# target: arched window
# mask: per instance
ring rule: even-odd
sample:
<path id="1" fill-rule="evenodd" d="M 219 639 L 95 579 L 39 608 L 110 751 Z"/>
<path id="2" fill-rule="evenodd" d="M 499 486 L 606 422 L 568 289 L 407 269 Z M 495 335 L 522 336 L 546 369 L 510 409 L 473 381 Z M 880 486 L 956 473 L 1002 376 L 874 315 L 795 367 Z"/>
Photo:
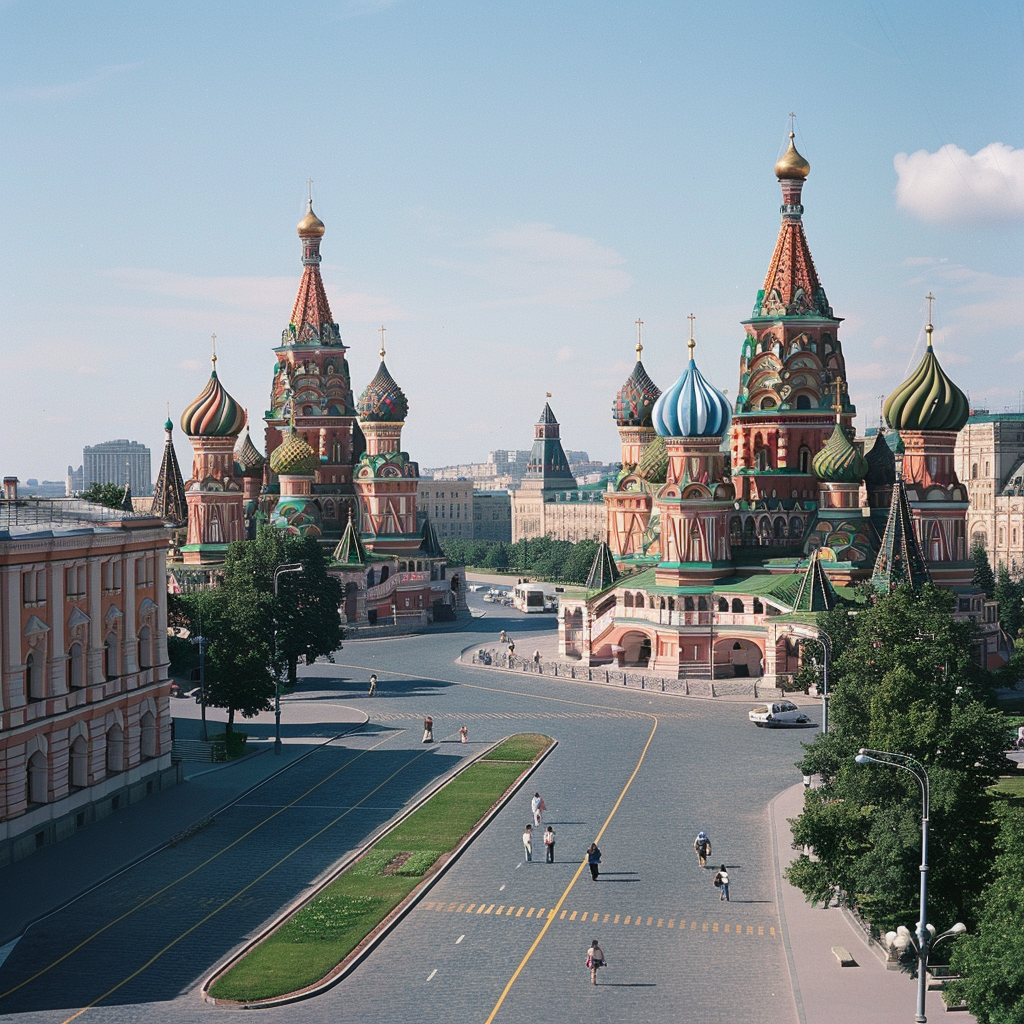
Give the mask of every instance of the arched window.
<path id="1" fill-rule="evenodd" d="M 697 611 L 708 611 L 708 604 L 706 598 L 703 596 L 699 596 L 697 603 Z"/>
<path id="2" fill-rule="evenodd" d="M 796 408 L 799 409 L 811 409 L 811 400 L 809 396 L 805 394 L 802 394 L 797 397 Z"/>
<path id="3" fill-rule="evenodd" d="M 28 763 L 28 803 L 33 804 L 42 804 L 48 802 L 48 768 L 46 758 L 40 751 L 36 751 L 30 757 Z"/>
<path id="4" fill-rule="evenodd" d="M 985 477 L 990 477 L 990 462 L 986 461 L 985 464 Z"/>
<path id="5" fill-rule="evenodd" d="M 389 577 L 390 573 L 390 567 L 386 564 L 381 566 L 380 575 L 380 583 L 384 583 Z"/>
<path id="6" fill-rule="evenodd" d="M 730 546 L 740 546 L 742 543 L 742 524 L 739 517 L 733 517 L 730 521 Z"/>
<path id="7" fill-rule="evenodd" d="M 372 588 L 375 584 L 375 571 L 373 567 L 371 567 L 367 570 L 366 577 L 366 582 L 367 588 Z"/>
<path id="8" fill-rule="evenodd" d="M 120 673 L 120 663 L 118 646 L 118 639 L 116 633 L 111 632 L 107 636 L 104 642 L 104 674 L 107 679 L 116 678 Z"/>
<path id="9" fill-rule="evenodd" d="M 124 753 L 123 732 L 120 726 L 115 724 L 106 732 L 106 769 L 109 774 L 121 773 L 124 769 Z"/>
<path id="10" fill-rule="evenodd" d="M 736 598 L 732 600 L 732 613 L 743 613 L 745 609 L 742 599 Z"/>
<path id="11" fill-rule="evenodd" d="M 790 519 L 789 534 L 791 539 L 798 539 L 802 536 L 803 530 L 803 522 L 801 517 L 797 516 Z"/>
<path id="12" fill-rule="evenodd" d="M 29 700 L 45 700 L 44 672 L 35 652 L 30 652 L 26 659 L 25 672 L 25 689 Z"/>
<path id="13" fill-rule="evenodd" d="M 147 623 L 139 632 L 139 664 L 141 669 L 152 668 L 154 661 L 152 631 Z"/>
<path id="14" fill-rule="evenodd" d="M 141 739 L 141 755 L 143 759 L 150 759 L 156 757 L 158 753 L 157 731 L 155 717 L 152 712 L 145 712 L 140 719 Z"/>
<path id="15" fill-rule="evenodd" d="M 84 684 L 84 661 L 83 648 L 81 643 L 76 642 L 71 645 L 68 654 L 68 683 L 71 688 L 81 688 Z"/>
<path id="16" fill-rule="evenodd" d="M 754 598 L 752 610 L 753 614 L 764 614 L 764 608 L 762 602 L 758 598 Z"/>
<path id="17" fill-rule="evenodd" d="M 971 469 L 971 479 L 977 479 L 978 475 L 978 464 L 973 462 Z"/>
<path id="18" fill-rule="evenodd" d="M 718 599 L 718 610 L 722 612 L 729 612 L 729 604 L 728 599 L 723 597 Z"/>
<path id="19" fill-rule="evenodd" d="M 71 743 L 70 754 L 70 765 L 71 785 L 75 788 L 83 788 L 88 786 L 88 745 L 85 737 L 79 736 Z"/>
<path id="20" fill-rule="evenodd" d="M 806 446 L 802 446 L 799 451 L 799 471 L 802 473 L 806 473 L 810 471 L 810 450 Z"/>
<path id="21" fill-rule="evenodd" d="M 643 593 L 637 593 L 635 600 L 635 606 L 638 608 L 645 608 L 645 601 Z"/>
<path id="22" fill-rule="evenodd" d="M 623 606 L 629 608 L 633 607 L 634 601 L 632 592 L 626 591 L 623 598 Z"/>
<path id="23" fill-rule="evenodd" d="M 766 471 L 772 468 L 771 463 L 770 453 L 767 448 L 761 447 L 755 454 L 755 462 L 757 471 Z"/>
<path id="24" fill-rule="evenodd" d="M 785 539 L 787 530 L 786 529 L 786 521 L 780 517 L 774 521 L 774 539 L 779 540 Z"/>
<path id="25" fill-rule="evenodd" d="M 744 524 L 744 533 L 743 538 L 745 546 L 753 546 L 756 542 L 756 530 L 754 521 L 752 517 L 748 517 Z"/>
<path id="26" fill-rule="evenodd" d="M 692 597 L 686 596 L 684 599 L 684 610 L 690 612 L 694 611 L 694 603 Z"/>

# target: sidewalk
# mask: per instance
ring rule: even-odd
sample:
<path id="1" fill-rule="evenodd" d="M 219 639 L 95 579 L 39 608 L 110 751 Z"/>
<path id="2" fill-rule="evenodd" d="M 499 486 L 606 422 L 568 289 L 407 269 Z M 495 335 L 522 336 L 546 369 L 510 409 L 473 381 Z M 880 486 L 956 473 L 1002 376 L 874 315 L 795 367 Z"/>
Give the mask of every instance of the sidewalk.
<path id="1" fill-rule="evenodd" d="M 62 841 L 48 846 L 0 870 L 0 890 L 4 895 L 0 918 L 0 947 L 18 938 L 32 924 L 165 846 L 170 839 L 202 819 L 216 813 L 276 773 L 284 770 L 337 734 L 356 728 L 367 720 L 363 713 L 332 704 L 332 733 L 312 727 L 313 712 L 288 703 L 288 711 L 294 722 L 285 739 L 281 755 L 274 756 L 272 738 L 256 742 L 254 754 L 220 765 L 186 762 L 186 781 L 114 812 Z M 191 701 L 172 701 L 178 736 L 198 735 L 199 708 Z M 273 714 L 240 723 L 239 727 L 251 733 L 259 729 L 272 735 Z M 207 717 L 212 727 L 224 713 L 211 709 Z M 296 719 L 307 719 L 305 729 Z"/>
<path id="2" fill-rule="evenodd" d="M 782 872 L 799 854 L 791 846 L 791 831 L 787 819 L 796 817 L 802 809 L 804 788 L 800 783 L 778 795 L 769 806 L 775 857 L 780 918 L 800 1024 L 904 1024 L 914 1018 L 918 983 L 906 974 L 886 970 L 880 949 L 870 946 L 864 934 L 839 907 L 815 908 L 805 901 L 803 894 L 786 881 Z M 931 1021 L 944 1014 L 945 1006 L 938 990 L 927 993 L 926 1012 Z M 849 951 L 858 967 L 842 967 L 830 949 L 838 945 Z M 950 1019 L 958 1024 L 975 1024 L 975 1018 L 965 1010 L 955 1012 Z"/>

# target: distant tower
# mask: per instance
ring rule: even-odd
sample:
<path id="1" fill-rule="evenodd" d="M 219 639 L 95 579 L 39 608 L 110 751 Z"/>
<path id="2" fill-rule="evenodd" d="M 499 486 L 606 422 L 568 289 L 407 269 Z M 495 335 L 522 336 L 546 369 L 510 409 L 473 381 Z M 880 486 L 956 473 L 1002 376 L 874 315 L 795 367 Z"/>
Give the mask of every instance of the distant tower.
<path id="1" fill-rule="evenodd" d="M 926 327 L 927 349 L 917 369 L 886 400 L 883 413 L 890 425 L 898 431 L 903 444 L 902 475 L 906 485 L 906 498 L 912 511 L 919 541 L 934 582 L 943 586 L 971 585 L 974 566 L 969 559 L 966 532 L 968 501 L 967 490 L 957 477 L 954 464 L 954 448 L 958 432 L 963 428 L 970 414 L 968 399 L 942 369 L 934 353 L 932 342 L 931 303 L 934 297 L 929 294 L 929 321 Z"/>
<path id="2" fill-rule="evenodd" d="M 613 404 L 613 413 L 621 442 L 622 470 L 616 484 L 616 490 L 605 493 L 608 544 L 616 557 L 625 558 L 644 554 L 644 537 L 649 527 L 653 497 L 652 481 L 645 474 L 651 468 L 643 462 L 645 453 L 657 437 L 652 421 L 652 409 L 661 392 L 647 374 L 641 359 L 643 347 L 640 334 L 642 321 L 637 319 L 636 363 L 630 375 L 620 389 Z M 664 482 L 663 472 L 659 482 Z"/>
<path id="3" fill-rule="evenodd" d="M 387 369 L 385 361 L 384 331 L 382 326 L 381 361 L 377 373 L 363 392 L 358 403 L 359 422 L 367 447 L 355 467 L 355 487 L 361 507 L 362 536 L 367 547 L 376 554 L 412 554 L 420 547 L 421 538 L 416 526 L 416 506 L 419 472 L 418 467 L 401 448 L 401 433 L 408 410 L 408 400 Z"/>
<path id="4" fill-rule="evenodd" d="M 217 356 L 213 354 L 210 380 L 201 393 L 181 414 L 181 427 L 188 436 L 194 451 L 192 474 L 185 486 L 188 509 L 187 544 L 181 549 L 185 563 L 205 563 L 222 561 L 231 542 L 245 539 L 242 481 L 235 473 L 234 449 L 237 437 L 247 421 L 244 410 L 227 392 L 219 381 L 216 369 Z"/>
<path id="5" fill-rule="evenodd" d="M 280 346 L 275 349 L 276 358 L 269 410 L 266 414 L 266 446 L 269 457 L 285 439 L 294 406 L 294 428 L 319 456 L 311 488 L 322 501 L 325 535 L 336 539 L 341 537 L 353 499 L 352 466 L 364 448 L 355 416 L 348 364 L 338 325 L 334 322 L 320 271 L 320 245 L 326 229 L 322 221 L 313 213 L 311 198 L 306 213 L 296 228 L 302 244 L 302 276 L 288 326 L 284 329 Z"/>
<path id="6" fill-rule="evenodd" d="M 163 456 L 154 491 L 152 513 L 177 527 L 185 526 L 188 518 L 188 512 L 184 484 L 172 439 L 173 425 L 169 415 L 164 425 L 165 441 Z"/>
<path id="7" fill-rule="evenodd" d="M 244 512 L 247 525 L 247 534 L 251 540 L 255 535 L 256 514 L 259 510 L 258 505 L 267 460 L 258 450 L 252 441 L 247 424 L 235 447 L 236 474 L 243 479 Z"/>
<path id="8" fill-rule="evenodd" d="M 803 229 L 801 193 L 811 166 L 794 148 L 794 132 L 790 132 L 789 149 L 774 167 L 783 193 L 782 225 L 763 288 L 758 292 L 751 318 L 744 322 L 746 336 L 741 357 L 740 385 L 735 406 L 731 437 L 733 478 L 740 500 L 788 499 L 813 500 L 818 488 L 810 466 L 834 428 L 829 391 L 836 381 L 846 382 L 845 362 L 837 334 L 840 318 L 835 317 L 818 277 Z M 851 427 L 856 410 L 845 398 L 840 417 L 844 427 Z"/>

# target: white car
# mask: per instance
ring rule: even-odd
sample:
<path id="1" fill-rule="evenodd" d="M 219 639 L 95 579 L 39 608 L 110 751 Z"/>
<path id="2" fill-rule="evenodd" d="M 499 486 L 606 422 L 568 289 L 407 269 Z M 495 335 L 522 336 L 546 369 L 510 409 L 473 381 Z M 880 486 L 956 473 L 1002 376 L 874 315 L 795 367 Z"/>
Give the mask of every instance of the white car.
<path id="1" fill-rule="evenodd" d="M 760 705 L 750 710 L 748 714 L 749 720 L 759 727 L 783 724 L 804 724 L 809 722 L 810 718 L 791 702 L 786 700 L 782 700 Z"/>

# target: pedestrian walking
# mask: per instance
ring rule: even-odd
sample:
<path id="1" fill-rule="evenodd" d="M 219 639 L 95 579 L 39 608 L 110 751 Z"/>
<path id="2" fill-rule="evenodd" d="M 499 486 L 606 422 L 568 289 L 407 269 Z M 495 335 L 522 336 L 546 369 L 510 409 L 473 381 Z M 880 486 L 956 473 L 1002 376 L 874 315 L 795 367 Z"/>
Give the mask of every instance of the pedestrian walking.
<path id="1" fill-rule="evenodd" d="M 597 939 L 595 938 L 587 952 L 586 965 L 590 971 L 592 984 L 596 985 L 597 970 L 606 965 L 606 959 Z"/>
<path id="2" fill-rule="evenodd" d="M 533 656 L 533 661 L 535 668 L 539 668 L 540 662 L 540 654 L 539 649 L 535 649 Z"/>
<path id="3" fill-rule="evenodd" d="M 433 722 L 432 717 L 428 716 L 424 720 L 424 730 L 422 742 L 425 743 L 433 743 Z"/>
<path id="4" fill-rule="evenodd" d="M 535 792 L 534 796 L 531 801 L 531 808 L 534 825 L 538 826 L 542 824 L 542 817 L 543 813 L 546 809 L 546 805 L 539 792 Z"/>
<path id="5" fill-rule="evenodd" d="M 715 876 L 713 884 L 720 889 L 720 900 L 729 901 L 729 878 L 726 866 L 723 863 Z"/>
<path id="6" fill-rule="evenodd" d="M 532 861 L 532 825 L 526 824 L 522 839 L 525 851 L 525 858 L 527 862 Z"/>
<path id="7" fill-rule="evenodd" d="M 506 631 L 502 628 L 500 635 L 500 643 L 504 645 L 507 641 L 507 636 Z"/>
<path id="8" fill-rule="evenodd" d="M 554 863 L 555 839 L 555 833 L 552 827 L 548 825 L 543 835 L 543 839 L 545 850 L 547 863 Z"/>
<path id="9" fill-rule="evenodd" d="M 377 677 L 375 674 L 371 674 L 369 678 L 369 697 L 374 697 L 377 685 Z"/>
<path id="10" fill-rule="evenodd" d="M 468 730 L 466 726 L 462 725 L 459 730 L 460 740 L 461 744 L 466 744 L 468 741 Z"/>
<path id="11" fill-rule="evenodd" d="M 599 866 L 601 862 L 601 852 L 595 843 L 591 843 L 587 851 L 588 864 L 592 875 L 592 880 L 597 881 L 599 874 Z"/>
<path id="12" fill-rule="evenodd" d="M 711 854 L 711 844 L 706 832 L 702 830 L 697 836 L 694 842 L 694 849 L 696 853 L 701 867 L 705 869 L 707 857 Z"/>

